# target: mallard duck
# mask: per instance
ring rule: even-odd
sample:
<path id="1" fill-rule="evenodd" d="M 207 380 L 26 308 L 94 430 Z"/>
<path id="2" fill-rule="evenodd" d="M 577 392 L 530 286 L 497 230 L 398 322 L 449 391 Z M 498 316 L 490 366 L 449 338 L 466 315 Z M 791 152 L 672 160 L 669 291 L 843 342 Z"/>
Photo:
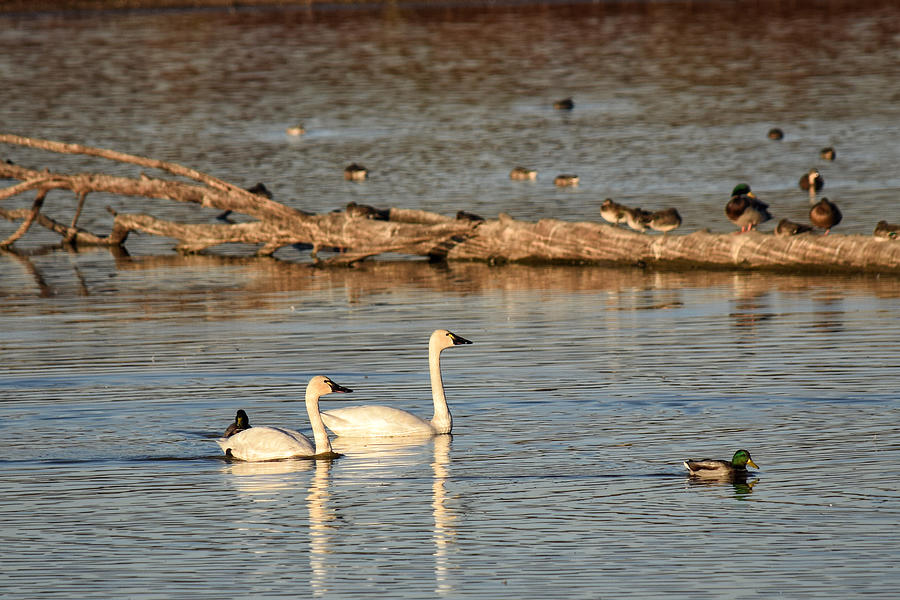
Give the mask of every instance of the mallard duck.
<path id="1" fill-rule="evenodd" d="M 239 409 L 236 414 L 234 423 L 230 424 L 223 435 L 224 438 L 228 438 L 236 433 L 250 428 L 249 418 L 243 409 Z"/>
<path id="2" fill-rule="evenodd" d="M 812 168 L 807 173 L 800 177 L 798 184 L 801 189 L 809 191 L 811 195 L 820 190 L 824 187 L 824 179 L 816 168 Z"/>
<path id="3" fill-rule="evenodd" d="M 758 199 L 747 184 L 739 184 L 732 190 L 732 196 L 725 208 L 725 214 L 732 223 L 740 227 L 740 232 L 750 231 L 756 226 L 771 219 L 771 215 L 768 211 L 768 205 Z"/>
<path id="4" fill-rule="evenodd" d="M 823 198 L 811 207 L 809 213 L 810 222 L 816 227 L 825 229 L 825 236 L 829 233 L 831 228 L 839 224 L 842 219 L 842 213 L 835 204 L 826 198 Z"/>
<path id="5" fill-rule="evenodd" d="M 353 162 L 344 169 L 344 179 L 352 181 L 362 181 L 366 179 L 368 175 L 368 170 L 363 166 Z"/>
<path id="6" fill-rule="evenodd" d="M 303 135 L 306 131 L 302 124 L 296 124 L 298 125 L 291 126 L 286 129 L 286 134 L 293 136 L 298 136 Z"/>
<path id="7" fill-rule="evenodd" d="M 575 107 L 572 98 L 564 98 L 566 99 L 559 100 L 554 102 L 553 107 L 558 110 L 571 110 Z"/>
<path id="8" fill-rule="evenodd" d="M 354 218 L 363 218 L 375 220 L 390 220 L 390 209 L 379 209 L 369 205 L 361 204 L 351 201 L 346 205 L 345 210 L 347 216 Z"/>
<path id="9" fill-rule="evenodd" d="M 883 220 L 878 222 L 874 230 L 873 235 L 876 238 L 883 240 L 892 240 L 900 238 L 900 225 L 890 224 Z"/>
<path id="10" fill-rule="evenodd" d="M 731 193 L 731 197 L 742 195 L 749 195 L 755 198 L 755 194 L 751 190 L 750 184 L 745 183 L 738 183 L 733 189 Z"/>
<path id="11" fill-rule="evenodd" d="M 511 170 L 509 175 L 510 179 L 520 181 L 534 181 L 537 177 L 537 171 L 533 169 L 517 166 Z"/>
<path id="12" fill-rule="evenodd" d="M 651 229 L 664 232 L 672 231 L 680 226 L 682 222 L 680 215 L 674 207 L 653 212 L 649 218 L 649 224 Z"/>
<path id="13" fill-rule="evenodd" d="M 578 175 L 572 174 L 560 174 L 555 177 L 554 182 L 555 185 L 561 187 L 574 187 L 578 185 L 579 181 Z"/>
<path id="14" fill-rule="evenodd" d="M 634 208 L 624 207 L 626 224 L 632 229 L 639 232 L 644 232 L 648 227 L 650 223 L 651 213 L 640 208 Z"/>
<path id="15" fill-rule="evenodd" d="M 776 236 L 786 237 L 811 231 L 812 227 L 794 222 L 785 218 L 780 221 L 776 227 L 774 232 Z"/>
<path id="16" fill-rule="evenodd" d="M 832 161 L 836 159 L 836 152 L 834 148 L 829 146 L 824 148 L 820 151 L 820 157 L 825 160 Z"/>
<path id="17" fill-rule="evenodd" d="M 485 221 L 485 219 L 479 215 L 465 211 L 461 210 L 456 213 L 456 220 L 463 220 L 477 222 L 481 221 Z"/>
<path id="18" fill-rule="evenodd" d="M 768 132 L 768 138 L 774 140 L 782 140 L 784 136 L 783 131 L 779 128 L 771 128 Z"/>
<path id="19" fill-rule="evenodd" d="M 725 460 L 703 459 L 699 460 L 689 459 L 682 462 L 688 471 L 690 476 L 694 477 L 715 478 L 723 478 L 746 477 L 747 473 L 747 464 L 759 470 L 758 465 L 751 459 L 750 454 L 746 449 L 737 450 L 730 462 Z"/>
<path id="20" fill-rule="evenodd" d="M 625 210 L 628 208 L 615 202 L 610 198 L 606 198 L 602 204 L 600 210 L 601 217 L 608 222 L 615 224 L 626 222 Z"/>

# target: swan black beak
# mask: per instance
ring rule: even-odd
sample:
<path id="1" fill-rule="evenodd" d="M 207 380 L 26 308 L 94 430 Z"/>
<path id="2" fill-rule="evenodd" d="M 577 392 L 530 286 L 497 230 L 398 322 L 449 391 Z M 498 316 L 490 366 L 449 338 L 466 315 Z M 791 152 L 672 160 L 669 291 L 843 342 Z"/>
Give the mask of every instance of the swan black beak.
<path id="1" fill-rule="evenodd" d="M 454 345 L 472 344 L 472 342 L 466 339 L 451 332 L 448 333 Z"/>
<path id="2" fill-rule="evenodd" d="M 352 389 L 342 386 L 334 382 L 329 380 L 328 383 L 332 391 L 332 392 L 343 393 L 349 393 L 353 391 Z"/>

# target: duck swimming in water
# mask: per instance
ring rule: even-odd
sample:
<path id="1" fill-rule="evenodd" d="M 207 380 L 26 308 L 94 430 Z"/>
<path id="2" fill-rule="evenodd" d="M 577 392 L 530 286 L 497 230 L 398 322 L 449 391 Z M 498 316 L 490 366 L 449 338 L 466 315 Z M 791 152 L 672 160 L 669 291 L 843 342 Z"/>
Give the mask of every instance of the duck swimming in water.
<path id="1" fill-rule="evenodd" d="M 517 166 L 511 170 L 509 175 L 510 179 L 520 181 L 534 181 L 537 177 L 537 171 L 533 169 Z"/>
<path id="2" fill-rule="evenodd" d="M 570 98 L 564 98 L 566 99 L 559 100 L 554 102 L 554 108 L 558 110 L 570 110 L 574 109 L 574 101 Z"/>
<path id="3" fill-rule="evenodd" d="M 239 409 L 236 414 L 234 423 L 230 424 L 224 433 L 223 438 L 228 438 L 239 432 L 250 428 L 249 418 L 243 409 Z"/>
<path id="4" fill-rule="evenodd" d="M 216 441 L 226 455 L 231 458 L 248 461 L 261 461 L 291 458 L 337 458 L 337 454 L 333 452 L 319 409 L 319 397 L 333 392 L 350 393 L 350 389 L 339 385 L 327 377 L 319 375 L 312 378 L 306 387 L 305 402 L 313 432 L 315 444 L 300 432 L 280 427 L 252 427 Z"/>
<path id="5" fill-rule="evenodd" d="M 559 187 L 574 187 L 578 186 L 580 179 L 578 175 L 572 174 L 561 174 L 556 176 L 554 180 L 554 184 Z"/>
<path id="6" fill-rule="evenodd" d="M 836 159 L 836 152 L 833 147 L 829 146 L 824 148 L 820 151 L 820 156 L 822 159 L 832 161 Z"/>
<path id="7" fill-rule="evenodd" d="M 812 167 L 809 172 L 800 177 L 798 184 L 801 189 L 809 191 L 810 196 L 814 197 L 816 192 L 820 191 L 824 186 L 824 179 L 818 170 Z"/>
<path id="8" fill-rule="evenodd" d="M 327 427 L 338 436 L 353 437 L 381 437 L 446 434 L 452 431 L 452 419 L 444 392 L 440 367 L 440 354 L 444 349 L 459 345 L 471 344 L 472 342 L 445 329 L 437 329 L 431 335 L 429 341 L 429 363 L 434 414 L 431 420 L 426 420 L 402 410 L 386 406 L 357 406 L 326 411 L 321 414 Z"/>
<path id="9" fill-rule="evenodd" d="M 751 460 L 750 453 L 746 450 L 742 449 L 736 451 L 731 461 L 708 459 L 689 459 L 683 462 L 691 477 L 712 478 L 720 479 L 746 477 L 748 464 L 756 469 L 760 468 Z"/>
<path id="10" fill-rule="evenodd" d="M 353 162 L 344 169 L 344 179 L 351 181 L 362 181 L 368 178 L 368 169 L 363 166 Z"/>

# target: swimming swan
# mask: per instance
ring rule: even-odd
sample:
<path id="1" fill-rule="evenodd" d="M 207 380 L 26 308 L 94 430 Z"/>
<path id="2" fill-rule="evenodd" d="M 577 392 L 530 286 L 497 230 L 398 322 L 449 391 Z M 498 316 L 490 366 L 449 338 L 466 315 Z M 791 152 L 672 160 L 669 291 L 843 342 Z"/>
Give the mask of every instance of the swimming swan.
<path id="1" fill-rule="evenodd" d="M 305 403 L 314 434 L 315 446 L 303 433 L 278 427 L 253 427 L 239 432 L 229 437 L 216 440 L 226 456 L 245 461 L 262 461 L 296 457 L 309 458 L 334 458 L 340 455 L 333 452 L 319 409 L 319 396 L 334 392 L 349 393 L 351 390 L 336 383 L 327 377 L 319 375 L 312 378 L 306 388 Z"/>
<path id="2" fill-rule="evenodd" d="M 456 345 L 471 344 L 472 342 L 444 329 L 433 331 L 429 341 L 429 361 L 432 392 L 434 407 L 434 415 L 429 422 L 403 410 L 385 406 L 356 406 L 326 411 L 321 414 L 326 426 L 338 436 L 355 437 L 379 437 L 421 435 L 432 435 L 450 433 L 452 426 L 452 418 L 445 397 L 440 368 L 440 354 L 442 350 Z"/>

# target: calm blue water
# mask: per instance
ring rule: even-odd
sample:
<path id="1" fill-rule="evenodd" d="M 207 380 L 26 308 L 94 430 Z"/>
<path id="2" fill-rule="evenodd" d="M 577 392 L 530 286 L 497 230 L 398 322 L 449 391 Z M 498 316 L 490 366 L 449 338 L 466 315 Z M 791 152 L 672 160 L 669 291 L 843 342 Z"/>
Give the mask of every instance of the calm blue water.
<path id="1" fill-rule="evenodd" d="M 0 254 L 0 519 L 0 596 L 12 598 L 220 598 L 224 596 L 351 598 L 893 598 L 899 583 L 898 401 L 900 278 L 868 275 L 814 276 L 741 272 L 650 272 L 631 268 L 440 265 L 381 259 L 353 269 L 309 269 L 306 255 L 284 249 L 277 260 L 174 255 L 171 240 L 129 238 L 129 256 L 98 250 L 71 252 L 42 247 L 55 238 L 32 231 L 15 253 Z M 755 29 L 742 25 L 760 14 L 745 6 L 650 4 L 572 8 L 155 12 L 0 17 L 0 82 L 13 91 L 0 108 L 3 131 L 91 144 L 177 161 L 240 184 L 266 183 L 281 201 L 313 211 L 331 210 L 352 199 L 385 206 L 596 220 L 603 196 L 646 205 L 678 205 L 687 230 L 730 230 L 721 208 L 735 181 L 749 180 L 781 214 L 799 220 L 809 204 L 795 180 L 817 163 L 844 211 L 843 233 L 867 234 L 882 217 L 897 222 L 899 10 L 887 4 L 818 7 L 812 34 L 806 5 L 770 11 Z M 427 337 L 441 326 L 475 341 L 443 353 L 443 373 L 455 425 L 453 438 L 364 444 L 335 439 L 338 461 L 225 462 L 214 441 L 242 407 L 254 422 L 310 430 L 300 399 L 308 377 L 322 373 L 355 390 L 345 401 L 387 403 L 428 417 Z M 684 475 L 684 458 L 728 458 L 739 446 L 748 448 L 761 469 L 746 485 L 692 483 Z M 176 219 L 209 220 L 190 207 L 105 197 L 87 207 L 83 225 L 104 232 L 107 203 Z M 362 185 L 342 181 L 341 170 L 353 160 L 369 165 L 373 177 Z M 515 185 L 506 173 L 522 162 L 542 172 L 535 184 Z M 583 184 L 575 191 L 553 188 L 555 172 L 578 172 Z M 71 214 L 72 198 L 52 192 L 46 206 L 50 214 Z M 4 148 L 20 164 L 43 165 L 56 157 Z M 564 116 L 548 105 L 571 94 L 577 109 Z M 835 144 L 839 160 L 822 165 L 817 149 Z M 283 129 L 301 119 L 310 133 L 294 140 Z M 776 124 L 788 133 L 780 144 L 764 136 Z M 116 170 L 88 160 L 76 168 Z M 15 227 L 0 222 L 0 238 Z"/>

